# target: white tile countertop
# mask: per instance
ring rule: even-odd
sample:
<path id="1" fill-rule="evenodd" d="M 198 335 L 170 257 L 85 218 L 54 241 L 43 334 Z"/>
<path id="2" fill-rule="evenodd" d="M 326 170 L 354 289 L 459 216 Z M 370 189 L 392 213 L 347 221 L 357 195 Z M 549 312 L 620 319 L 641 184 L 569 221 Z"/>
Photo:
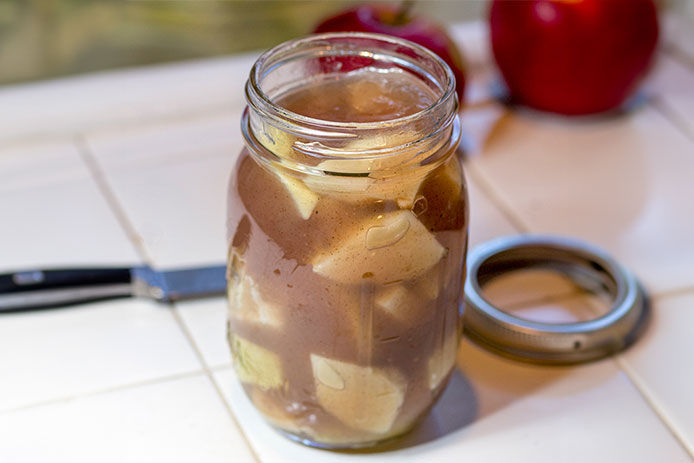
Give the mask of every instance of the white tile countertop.
<path id="1" fill-rule="evenodd" d="M 652 320 L 642 338 L 621 355 L 577 367 L 540 367 L 499 358 L 464 340 L 458 352 L 458 368 L 445 394 L 423 425 L 406 437 L 377 453 L 328 452 L 299 446 L 274 433 L 254 410 L 235 379 L 225 338 L 226 303 L 222 297 L 165 305 L 137 299 L 122 299 L 43 311 L 0 315 L 0 462 L 264 462 L 527 462 L 684 462 L 694 457 L 694 197 L 694 34 L 674 20 L 668 24 L 658 60 L 643 89 L 644 103 L 627 113 L 609 117 L 568 119 L 525 110 L 509 110 L 488 96 L 493 73 L 483 24 L 458 25 L 453 31 L 468 60 L 469 100 L 462 113 L 471 204 L 471 245 L 498 236 L 524 232 L 555 233 L 585 239 L 602 247 L 635 271 L 652 297 Z M 243 55 L 0 88 L 0 272 L 37 267 L 149 264 L 162 268 L 223 262 L 225 258 L 225 202 L 227 177 L 242 146 L 239 124 L 245 79 L 256 54 Z"/>

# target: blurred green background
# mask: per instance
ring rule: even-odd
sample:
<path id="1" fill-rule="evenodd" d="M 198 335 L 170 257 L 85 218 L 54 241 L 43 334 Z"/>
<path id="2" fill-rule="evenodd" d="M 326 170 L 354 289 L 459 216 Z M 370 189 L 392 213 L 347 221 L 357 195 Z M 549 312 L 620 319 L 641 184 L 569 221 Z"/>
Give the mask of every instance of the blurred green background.
<path id="1" fill-rule="evenodd" d="M 0 0 L 0 83 L 10 83 L 106 69 L 235 53 L 268 48 L 282 41 L 309 33 L 321 18 L 357 2 L 341 0 L 326 1 L 214 0 Z M 485 1 L 424 1 L 415 5 L 415 10 L 425 11 L 428 15 L 451 21 L 477 17 L 485 7 Z"/>
<path id="2" fill-rule="evenodd" d="M 357 2 L 342 0 L 319 1 L 313 0 L 98 0 L 0 0 L 0 84 L 48 78 L 91 71 L 236 53 L 267 48 L 285 40 L 309 33 L 321 18 Z M 414 7 L 414 12 L 423 13 L 445 24 L 485 17 L 488 3 L 484 0 L 419 0 Z M 664 0 L 692 13 L 691 0 Z"/>

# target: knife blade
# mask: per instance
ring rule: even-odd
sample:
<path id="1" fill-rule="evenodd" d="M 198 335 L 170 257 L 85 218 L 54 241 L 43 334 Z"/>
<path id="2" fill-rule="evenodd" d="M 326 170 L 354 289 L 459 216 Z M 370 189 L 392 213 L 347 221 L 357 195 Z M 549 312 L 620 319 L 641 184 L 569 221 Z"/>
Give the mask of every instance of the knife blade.
<path id="1" fill-rule="evenodd" d="M 148 266 L 113 268 L 79 268 L 32 270 L 14 272 L 0 275 L 0 312 L 5 312 L 54 307 L 120 297 L 144 297 L 163 302 L 170 302 L 190 298 L 216 295 L 224 293 L 226 289 L 226 265 L 176 269 L 160 271 Z"/>

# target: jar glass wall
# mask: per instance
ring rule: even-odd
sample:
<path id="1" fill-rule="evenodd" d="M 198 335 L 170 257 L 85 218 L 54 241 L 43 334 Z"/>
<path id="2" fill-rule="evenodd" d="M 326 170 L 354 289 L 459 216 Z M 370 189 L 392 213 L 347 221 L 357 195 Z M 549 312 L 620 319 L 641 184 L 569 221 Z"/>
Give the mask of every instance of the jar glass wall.
<path id="1" fill-rule="evenodd" d="M 318 35 L 281 45 L 265 54 L 254 64 L 246 88 L 247 108 L 243 116 L 242 129 L 246 142 L 231 178 L 228 194 L 228 261 L 229 337 L 236 373 L 251 401 L 268 422 L 286 435 L 305 444 L 333 448 L 366 447 L 408 431 L 429 410 L 444 387 L 454 365 L 461 326 L 461 297 L 468 229 L 468 202 L 460 163 L 455 154 L 460 135 L 454 79 L 449 68 L 435 55 L 412 43 L 379 35 L 341 33 Z"/>

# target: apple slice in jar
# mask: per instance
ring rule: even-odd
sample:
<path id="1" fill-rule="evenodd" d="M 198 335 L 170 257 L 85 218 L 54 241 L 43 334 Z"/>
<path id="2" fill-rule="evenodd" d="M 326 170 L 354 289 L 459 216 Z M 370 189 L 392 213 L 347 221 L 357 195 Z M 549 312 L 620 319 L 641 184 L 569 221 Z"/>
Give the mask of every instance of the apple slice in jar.
<path id="1" fill-rule="evenodd" d="M 387 165 L 388 160 L 376 159 L 331 159 L 320 162 L 315 168 L 321 172 L 306 176 L 304 182 L 314 192 L 348 202 L 356 202 L 366 199 L 389 200 L 396 201 L 401 208 L 410 208 L 413 203 L 424 177 L 422 172 L 411 170 L 410 172 L 404 167 L 399 170 Z M 385 169 L 389 177 L 382 173 L 376 176 L 375 172 L 381 172 Z"/>
<path id="2" fill-rule="evenodd" d="M 403 312 L 412 296 L 409 290 L 402 285 L 398 284 L 380 289 L 377 293 L 375 299 L 375 305 L 385 311 L 395 318 L 401 318 Z"/>
<path id="3" fill-rule="evenodd" d="M 319 198 L 318 194 L 307 187 L 302 180 L 290 174 L 278 171 L 283 167 L 277 167 L 277 170 L 274 171 L 290 196 L 300 216 L 305 220 L 310 218 L 318 202 Z"/>
<path id="4" fill-rule="evenodd" d="M 438 298 L 443 284 L 441 280 L 441 266 L 437 265 L 419 278 L 417 280 L 414 284 L 414 292 L 429 301 L 434 300 Z"/>
<path id="5" fill-rule="evenodd" d="M 410 210 L 399 210 L 394 212 L 379 215 L 371 220 L 357 225 L 340 245 L 324 251 L 315 256 L 312 260 L 314 272 L 338 282 L 352 284 L 368 279 L 379 284 L 415 278 L 424 273 L 440 261 L 447 251 L 424 226 Z"/>
<path id="6" fill-rule="evenodd" d="M 390 430 L 403 402 L 406 390 L 406 384 L 399 374 L 368 366 L 362 366 L 311 354 L 311 361 L 317 400 L 325 411 L 331 414 L 348 426 L 357 429 L 379 434 L 385 433 Z"/>
<path id="7" fill-rule="evenodd" d="M 234 368 L 240 381 L 258 386 L 262 390 L 281 388 L 284 384 L 284 378 L 280 359 L 278 355 L 242 337 L 232 333 L 229 338 Z"/>
<path id="8" fill-rule="evenodd" d="M 261 294 L 258 286 L 249 275 L 243 275 L 239 279 L 233 286 L 229 284 L 227 289 L 229 309 L 229 316 L 236 319 L 271 326 L 278 327 L 282 325 L 281 308 L 274 304 L 265 301 Z"/>
<path id="9" fill-rule="evenodd" d="M 269 326 L 278 327 L 282 325 L 282 310 L 280 306 L 266 301 L 262 295 L 260 289 L 253 279 L 246 273 L 244 260 L 240 258 L 236 249 L 232 247 L 230 251 L 230 257 L 228 267 L 227 288 L 227 299 L 230 318 Z"/>
<path id="10" fill-rule="evenodd" d="M 428 361 L 428 378 L 430 390 L 435 390 L 446 377 L 455 364 L 456 360 L 458 343 L 458 337 L 454 334 L 448 336 L 438 348 L 432 354 Z"/>

